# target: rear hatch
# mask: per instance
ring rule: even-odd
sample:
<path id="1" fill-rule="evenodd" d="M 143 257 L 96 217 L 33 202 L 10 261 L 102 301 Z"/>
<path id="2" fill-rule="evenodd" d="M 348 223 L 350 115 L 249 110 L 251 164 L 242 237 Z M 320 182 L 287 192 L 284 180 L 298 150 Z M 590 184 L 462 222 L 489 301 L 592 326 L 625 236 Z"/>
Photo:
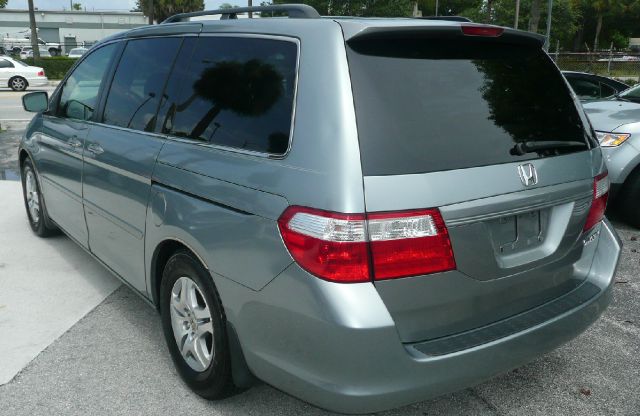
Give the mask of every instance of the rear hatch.
<path id="1" fill-rule="evenodd" d="M 446 272 L 374 281 L 377 289 L 393 317 L 403 342 L 414 342 L 442 337 L 496 322 L 559 297 L 577 287 L 583 278 L 573 267 L 583 254 L 583 229 L 593 198 L 594 176 L 599 173 L 599 150 L 595 150 L 591 129 L 557 68 L 543 51 L 538 40 L 512 32 L 469 32 L 475 36 L 464 35 L 460 26 L 437 28 L 366 30 L 346 41 L 357 118 L 367 213 L 438 208 L 448 231 L 456 265 Z"/>

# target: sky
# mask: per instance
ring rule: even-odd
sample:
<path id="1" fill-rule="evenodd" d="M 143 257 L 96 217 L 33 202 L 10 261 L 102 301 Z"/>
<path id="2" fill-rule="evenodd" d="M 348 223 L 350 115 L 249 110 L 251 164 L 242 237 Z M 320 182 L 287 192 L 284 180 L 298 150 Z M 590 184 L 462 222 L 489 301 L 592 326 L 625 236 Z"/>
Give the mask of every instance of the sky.
<path id="1" fill-rule="evenodd" d="M 95 10 L 128 11 L 135 7 L 137 1 L 133 0 L 103 0 L 71 0 L 74 2 L 79 2 L 88 10 Z M 61 10 L 64 8 L 69 9 L 70 5 L 70 0 L 34 0 L 35 7 L 44 10 Z M 205 0 L 205 9 L 215 9 L 221 4 L 227 2 L 236 5 L 244 5 L 244 0 Z M 6 7 L 12 9 L 28 9 L 27 0 L 9 0 Z"/>

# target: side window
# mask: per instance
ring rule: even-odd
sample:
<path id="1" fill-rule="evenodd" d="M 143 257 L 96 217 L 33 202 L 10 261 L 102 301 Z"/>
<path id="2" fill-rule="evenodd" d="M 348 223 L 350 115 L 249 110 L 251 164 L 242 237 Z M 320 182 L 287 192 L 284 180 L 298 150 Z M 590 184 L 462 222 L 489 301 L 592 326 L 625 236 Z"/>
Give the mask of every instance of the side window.
<path id="1" fill-rule="evenodd" d="M 164 133 L 230 147 L 275 154 L 284 154 L 288 147 L 292 118 L 296 79 L 297 45 L 291 41 L 257 38 L 200 37 L 190 58 L 188 68 L 177 68 L 171 77 L 166 91 L 167 101 L 160 111 L 160 130 Z"/>
<path id="2" fill-rule="evenodd" d="M 616 93 L 615 89 L 610 86 L 602 82 L 600 83 L 601 91 L 600 97 L 608 97 L 613 95 Z"/>
<path id="3" fill-rule="evenodd" d="M 57 116 L 82 120 L 86 120 L 90 119 L 96 106 L 101 84 L 108 69 L 117 46 L 116 44 L 109 44 L 94 51 L 84 60 L 79 65 L 67 79 L 60 94 L 60 99 L 57 112 Z"/>
<path id="4" fill-rule="evenodd" d="M 571 86 L 578 97 L 582 99 L 589 98 L 600 98 L 600 87 L 598 82 L 593 82 L 581 79 L 568 79 Z"/>
<path id="5" fill-rule="evenodd" d="M 107 124 L 139 130 L 150 131 L 154 130 L 156 111 L 160 102 L 165 83 L 171 69 L 175 56 L 180 48 L 182 38 L 155 38 L 129 41 L 123 53 L 110 88 L 104 111 L 103 122 Z"/>
<path id="6" fill-rule="evenodd" d="M 0 58 L 0 68 L 14 68 L 14 66 L 10 61 L 3 59 Z"/>

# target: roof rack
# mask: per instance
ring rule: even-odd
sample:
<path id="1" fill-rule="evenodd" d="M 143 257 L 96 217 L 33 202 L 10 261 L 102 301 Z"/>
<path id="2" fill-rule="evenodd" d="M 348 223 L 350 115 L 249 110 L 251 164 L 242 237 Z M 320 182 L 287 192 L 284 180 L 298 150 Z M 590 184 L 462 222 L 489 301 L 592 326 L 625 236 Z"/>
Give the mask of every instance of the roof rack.
<path id="1" fill-rule="evenodd" d="M 257 12 L 268 12 L 287 13 L 289 18 L 321 18 L 320 14 L 311 6 L 300 4 L 285 4 L 281 5 L 258 6 L 250 7 L 245 7 L 231 8 L 212 10 L 208 10 L 178 14 L 171 16 L 161 23 L 170 23 L 179 22 L 192 17 L 216 15 L 221 15 L 221 19 L 237 19 L 238 13 Z"/>
<path id="2" fill-rule="evenodd" d="M 472 20 L 468 18 L 460 16 L 421 16 L 423 17 L 418 17 L 419 19 L 434 20 L 454 21 L 457 22 L 472 22 Z"/>

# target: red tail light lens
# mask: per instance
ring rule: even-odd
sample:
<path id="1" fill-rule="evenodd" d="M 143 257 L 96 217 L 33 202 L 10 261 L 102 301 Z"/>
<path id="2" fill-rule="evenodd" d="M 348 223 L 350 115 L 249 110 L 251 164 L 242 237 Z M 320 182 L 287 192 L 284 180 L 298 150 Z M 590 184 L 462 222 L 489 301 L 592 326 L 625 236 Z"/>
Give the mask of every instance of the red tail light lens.
<path id="1" fill-rule="evenodd" d="M 324 279 L 337 282 L 361 282 L 370 281 L 372 276 L 378 280 L 429 274 L 455 269 L 455 261 L 447 230 L 439 211 L 435 209 L 399 212 L 364 214 L 342 214 L 302 207 L 292 206 L 285 211 L 277 222 L 284 242 L 295 261 L 306 270 L 315 275 Z"/>
<path id="2" fill-rule="evenodd" d="M 37 75 L 38 76 L 44 77 L 45 75 L 45 74 L 44 70 L 42 70 L 38 72 Z"/>
<path id="3" fill-rule="evenodd" d="M 301 207 L 293 206 L 287 209 L 278 220 L 279 228 L 284 242 L 295 261 L 302 267 L 311 273 L 326 280 L 341 282 L 364 282 L 370 280 L 369 261 L 368 249 L 365 234 L 365 216 L 361 214 L 341 214 Z"/>
<path id="4" fill-rule="evenodd" d="M 436 273 L 455 269 L 456 265 L 449 235 L 439 210 L 435 209 L 427 210 L 368 214 L 368 226 L 375 279 L 379 280 Z"/>
<path id="5" fill-rule="evenodd" d="M 464 35 L 471 36 L 493 37 L 497 37 L 501 36 L 504 31 L 504 29 L 500 27 L 491 26 L 473 25 L 461 25 L 461 28 Z"/>
<path id="6" fill-rule="evenodd" d="M 610 183 L 607 171 L 594 178 L 593 193 L 593 201 L 584 226 L 582 231 L 587 231 L 591 229 L 601 221 L 604 217 L 608 199 Z"/>

